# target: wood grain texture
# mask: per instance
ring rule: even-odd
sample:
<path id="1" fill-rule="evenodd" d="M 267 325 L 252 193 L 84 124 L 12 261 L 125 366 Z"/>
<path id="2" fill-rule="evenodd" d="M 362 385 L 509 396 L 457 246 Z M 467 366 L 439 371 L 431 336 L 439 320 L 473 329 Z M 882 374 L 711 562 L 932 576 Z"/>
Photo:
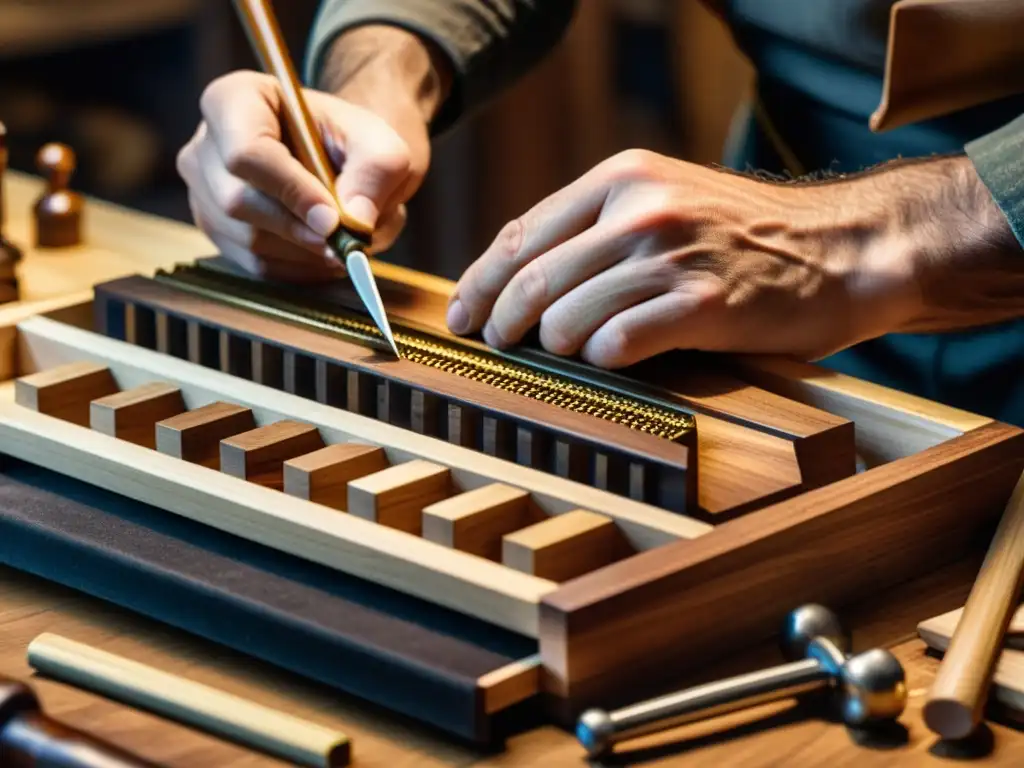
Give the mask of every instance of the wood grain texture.
<path id="1" fill-rule="evenodd" d="M 550 518 L 504 536 L 502 540 L 502 562 L 513 569 L 557 582 L 564 582 L 608 565 L 627 556 L 628 549 L 612 519 L 583 510 L 576 510 L 559 516 Z"/>
<path id="2" fill-rule="evenodd" d="M 419 536 L 422 531 L 422 516 L 424 508 L 449 496 L 454 491 L 449 467 L 422 460 L 403 463 L 350 482 L 348 486 L 348 511 L 352 515 Z"/>
<path id="3" fill-rule="evenodd" d="M 18 404 L 35 411 L 81 425 L 88 425 L 90 421 L 90 405 L 93 400 L 118 392 L 118 385 L 107 366 L 83 361 L 76 361 L 15 379 L 15 399 Z"/>
<path id="4" fill-rule="evenodd" d="M 431 504 L 423 509 L 422 535 L 428 540 L 494 561 L 501 561 L 502 536 L 539 521 L 540 515 L 531 502 L 529 494 L 519 489 L 499 483 L 495 483 Z"/>
<path id="5" fill-rule="evenodd" d="M 256 425 L 251 409 L 223 401 L 216 401 L 196 408 L 162 421 L 156 425 L 156 447 L 161 453 L 215 469 L 220 469 L 220 440 L 252 430 Z"/>
<path id="6" fill-rule="evenodd" d="M 90 406 L 90 427 L 107 435 L 152 448 L 156 447 L 156 423 L 180 414 L 186 409 L 180 390 L 177 386 L 160 381 L 144 385 L 93 400 Z"/>
<path id="7" fill-rule="evenodd" d="M 355 443 L 338 443 L 286 461 L 283 467 L 283 489 L 285 493 L 342 511 L 348 511 L 348 484 L 352 481 L 388 468 L 388 460 L 382 447 Z"/>
<path id="8" fill-rule="evenodd" d="M 925 722 L 934 732 L 947 739 L 964 739 L 973 733 L 981 722 L 993 673 L 1007 628 L 1013 616 L 1024 580 L 1024 473 L 1015 487 L 991 542 L 987 555 L 963 610 L 924 709 Z"/>
<path id="9" fill-rule="evenodd" d="M 230 475 L 271 488 L 283 489 L 283 465 L 286 460 L 324 448 L 324 442 L 316 426 L 293 420 L 282 420 L 222 440 L 220 444 L 220 470 Z"/>
<path id="10" fill-rule="evenodd" d="M 652 550 L 576 580 L 546 597 L 542 604 L 541 652 L 549 675 L 545 686 L 566 700 L 565 717 L 656 667 L 661 673 L 720 656 L 773 629 L 788 607 L 808 600 L 840 605 L 867 591 L 883 589 L 961 554 L 967 542 L 998 515 L 1024 467 L 1024 432 L 1008 425 L 986 425 L 919 454 L 833 484 L 725 524 L 698 540 Z M 690 617 L 700 614 L 702 621 L 694 624 Z"/>

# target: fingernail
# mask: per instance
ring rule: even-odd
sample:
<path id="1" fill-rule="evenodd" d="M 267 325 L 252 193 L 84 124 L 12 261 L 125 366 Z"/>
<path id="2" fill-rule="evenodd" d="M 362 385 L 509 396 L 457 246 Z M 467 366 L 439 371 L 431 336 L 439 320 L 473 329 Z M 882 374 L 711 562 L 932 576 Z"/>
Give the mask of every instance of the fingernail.
<path id="1" fill-rule="evenodd" d="M 337 229 L 340 220 L 337 210 L 325 204 L 320 203 L 313 206 L 308 213 L 306 219 L 307 225 L 315 232 L 325 238 L 331 234 Z"/>
<path id="2" fill-rule="evenodd" d="M 449 306 L 447 314 L 447 323 L 451 331 L 456 334 L 463 334 L 469 331 L 470 319 L 469 315 L 460 301 L 456 298 Z"/>
<path id="3" fill-rule="evenodd" d="M 375 227 L 379 213 L 376 205 L 367 197 L 360 195 L 356 195 L 345 202 L 343 206 L 345 213 L 358 221 L 358 222 L 371 229 Z"/>

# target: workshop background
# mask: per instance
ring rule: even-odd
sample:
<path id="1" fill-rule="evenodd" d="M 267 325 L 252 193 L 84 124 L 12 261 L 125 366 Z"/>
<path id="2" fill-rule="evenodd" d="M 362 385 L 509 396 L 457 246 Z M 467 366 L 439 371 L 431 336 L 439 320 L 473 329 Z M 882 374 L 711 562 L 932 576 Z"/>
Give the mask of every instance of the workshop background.
<path id="1" fill-rule="evenodd" d="M 432 170 L 410 208 L 410 222 L 398 244 L 384 258 L 454 279 L 490 241 L 502 224 L 612 154 L 639 146 L 701 163 L 717 162 L 734 113 L 750 89 L 752 74 L 723 27 L 695 0 L 583 0 L 564 44 L 533 73 L 437 142 Z M 8 125 L 12 168 L 34 172 L 34 152 L 48 140 L 71 144 L 79 158 L 73 186 L 80 191 L 135 208 L 185 220 L 190 219 L 184 188 L 174 168 L 175 155 L 197 126 L 199 97 L 205 84 L 223 72 L 256 65 L 229 0 L 0 0 L 0 119 Z M 294 58 L 301 60 L 318 0 L 279 0 L 274 4 Z"/>

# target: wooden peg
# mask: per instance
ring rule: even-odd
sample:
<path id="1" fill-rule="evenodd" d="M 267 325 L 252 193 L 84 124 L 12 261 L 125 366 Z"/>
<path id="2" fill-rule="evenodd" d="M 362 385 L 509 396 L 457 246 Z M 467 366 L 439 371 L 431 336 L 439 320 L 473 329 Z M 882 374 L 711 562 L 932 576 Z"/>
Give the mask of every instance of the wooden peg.
<path id="1" fill-rule="evenodd" d="M 150 448 L 155 448 L 156 443 L 155 434 L 157 422 L 182 413 L 186 408 L 179 388 L 163 382 L 153 382 L 91 401 L 90 422 L 92 429 L 107 435 Z"/>
<path id="2" fill-rule="evenodd" d="M 1011 496 L 963 609 L 961 616 L 924 705 L 923 714 L 927 727 L 944 739 L 960 740 L 970 736 L 977 728 L 982 718 L 994 672 L 1008 627 L 1018 605 L 1024 578 L 1024 474 L 1022 474 Z"/>
<path id="3" fill-rule="evenodd" d="M 450 470 L 446 467 L 422 460 L 413 460 L 364 477 L 351 482 L 348 487 L 348 510 L 350 514 L 420 536 L 422 528 L 422 511 L 426 507 L 449 496 L 451 492 Z"/>
<path id="4" fill-rule="evenodd" d="M 34 209 L 36 225 L 36 246 L 42 248 L 58 248 L 74 246 L 81 242 L 81 224 L 83 204 L 81 196 L 69 189 L 70 180 L 76 165 L 75 155 L 71 148 L 59 143 L 51 143 L 43 146 L 38 153 L 36 159 L 38 170 L 47 180 L 47 190 L 36 203 Z"/>
<path id="5" fill-rule="evenodd" d="M 283 485 L 285 493 L 312 501 L 342 511 L 347 511 L 348 485 L 352 481 L 389 468 L 388 459 L 383 449 L 377 446 L 353 443 L 340 443 L 285 461 L 283 469 Z"/>
<path id="6" fill-rule="evenodd" d="M 104 365 L 88 362 L 73 362 L 17 379 L 15 383 L 15 400 L 18 405 L 83 426 L 90 426 L 90 401 L 118 392 L 118 386 L 109 369 Z"/>
<path id="7" fill-rule="evenodd" d="M 296 421 L 283 420 L 222 440 L 220 444 L 220 463 L 222 472 L 271 488 L 283 490 L 283 464 L 286 460 L 321 449 L 325 445 L 316 426 Z"/>
<path id="8" fill-rule="evenodd" d="M 496 561 L 501 561 L 502 539 L 505 535 L 529 526 L 538 520 L 539 512 L 534 512 L 528 492 L 498 483 L 494 483 L 429 505 L 423 510 L 422 537 L 442 545 Z"/>
<path id="9" fill-rule="evenodd" d="M 0 303 L 7 303 L 19 300 L 18 266 L 23 258 L 23 252 L 5 236 L 6 211 L 4 194 L 5 180 L 8 164 L 9 153 L 6 126 L 0 121 Z"/>
<path id="10" fill-rule="evenodd" d="M 558 582 L 566 581 L 614 562 L 626 554 L 627 544 L 613 519 L 584 510 L 574 510 L 563 514 L 555 515 L 543 521 L 503 537 L 502 562 L 511 568 L 543 578 Z"/>
<path id="11" fill-rule="evenodd" d="M 220 441 L 255 429 L 256 423 L 251 409 L 225 402 L 215 402 L 166 419 L 156 424 L 156 449 L 161 453 L 215 469 L 220 469 Z"/>

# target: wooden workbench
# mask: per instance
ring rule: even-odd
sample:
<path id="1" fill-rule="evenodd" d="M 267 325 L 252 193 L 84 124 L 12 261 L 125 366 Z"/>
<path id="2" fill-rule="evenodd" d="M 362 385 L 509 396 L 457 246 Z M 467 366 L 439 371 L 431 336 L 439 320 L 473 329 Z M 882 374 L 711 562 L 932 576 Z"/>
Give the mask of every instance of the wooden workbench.
<path id="1" fill-rule="evenodd" d="M 354 739 L 354 766 L 425 768 L 429 766 L 586 766 L 582 750 L 569 733 L 545 726 L 514 737 L 501 752 L 482 754 L 387 712 L 65 589 L 9 569 L 0 568 L 0 674 L 30 681 L 41 696 L 44 707 L 54 717 L 166 766 L 235 768 L 280 765 L 276 761 L 184 727 L 58 683 L 34 678 L 25 661 L 26 646 L 39 632 L 54 632 L 340 728 Z M 971 757 L 985 765 L 1012 766 L 1024 764 L 1024 734 L 994 723 L 969 745 L 939 745 L 921 722 L 920 709 L 938 663 L 912 635 L 917 621 L 962 605 L 980 561 L 984 542 L 976 557 L 883 596 L 866 595 L 863 605 L 844 616 L 853 625 L 856 649 L 882 643 L 892 647 L 907 669 L 911 702 L 898 730 L 872 742 L 863 744 L 844 728 L 790 703 L 776 704 L 644 739 L 632 744 L 615 763 L 697 767 L 714 766 L 839 768 L 869 766 L 940 766 L 955 758 Z M 0 313 L 28 313 L 63 294 L 86 292 L 91 283 L 134 272 L 150 273 L 157 268 L 212 253 L 210 242 L 193 228 L 91 202 L 86 210 L 88 245 L 64 251 L 39 254 L 28 247 L 31 237 L 30 205 L 40 187 L 35 181 L 12 174 L 7 183 L 8 235 L 27 251 L 22 278 L 26 301 L 22 307 L 0 308 Z M 739 668 L 778 660 L 770 649 L 737 661 Z"/>

